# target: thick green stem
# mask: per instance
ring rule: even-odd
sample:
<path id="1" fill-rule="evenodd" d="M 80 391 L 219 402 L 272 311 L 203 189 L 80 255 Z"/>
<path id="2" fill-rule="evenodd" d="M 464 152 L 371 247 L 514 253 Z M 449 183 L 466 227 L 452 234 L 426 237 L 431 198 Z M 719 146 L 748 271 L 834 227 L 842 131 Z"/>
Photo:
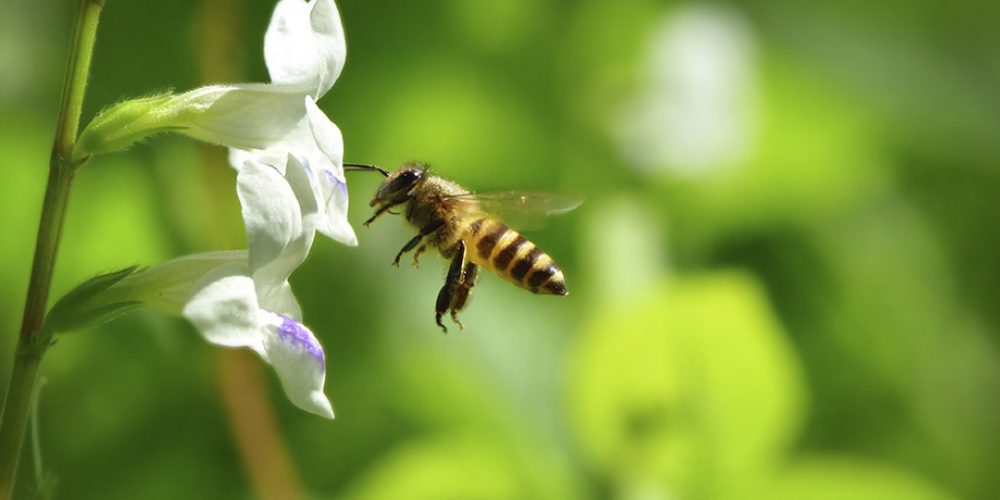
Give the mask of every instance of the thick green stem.
<path id="1" fill-rule="evenodd" d="M 31 405 L 32 396 L 42 358 L 51 341 L 51 333 L 42 328 L 57 251 L 61 234 L 72 181 L 76 167 L 70 159 L 78 128 L 97 27 L 104 0 L 79 0 L 73 31 L 68 66 L 49 169 L 49 175 L 45 193 L 22 323 L 0 425 L 0 500 L 9 500 L 13 493 L 14 479 Z"/>

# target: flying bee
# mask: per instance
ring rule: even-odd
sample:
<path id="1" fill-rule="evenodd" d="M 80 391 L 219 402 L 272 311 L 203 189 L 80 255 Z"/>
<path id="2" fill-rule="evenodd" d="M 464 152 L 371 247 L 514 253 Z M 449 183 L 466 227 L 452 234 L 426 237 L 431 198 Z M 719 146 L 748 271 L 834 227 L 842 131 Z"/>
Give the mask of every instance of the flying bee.
<path id="1" fill-rule="evenodd" d="M 552 258 L 519 233 L 499 220 L 496 215 L 504 213 L 530 219 L 566 212 L 580 205 L 579 200 L 544 194 L 511 192 L 493 193 L 472 193 L 453 182 L 429 173 L 427 165 L 420 163 L 406 163 L 393 173 L 372 165 L 345 164 L 345 170 L 377 171 L 386 177 L 369 204 L 377 210 L 363 225 L 368 226 L 380 216 L 395 207 L 400 207 L 407 221 L 419 230 L 418 234 L 408 241 L 396 255 L 392 265 L 398 266 L 403 253 L 416 249 L 413 257 L 415 266 L 419 265 L 419 256 L 430 246 L 451 262 L 445 283 L 439 291 L 436 302 L 436 323 L 447 333 L 441 317 L 449 311 L 453 321 L 464 329 L 456 314 L 467 304 L 481 267 L 535 294 L 568 295 L 563 272 Z"/>

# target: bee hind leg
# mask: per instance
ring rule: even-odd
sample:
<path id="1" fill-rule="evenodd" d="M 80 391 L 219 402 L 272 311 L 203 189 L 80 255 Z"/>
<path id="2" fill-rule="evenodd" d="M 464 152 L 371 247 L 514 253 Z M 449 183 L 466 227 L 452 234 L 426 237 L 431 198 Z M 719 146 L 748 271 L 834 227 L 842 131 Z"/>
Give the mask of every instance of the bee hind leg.
<path id="1" fill-rule="evenodd" d="M 420 243 L 423 238 L 437 230 L 444 225 L 444 220 L 436 220 L 429 223 L 420 229 L 420 232 L 410 240 L 408 242 L 397 254 L 392 264 L 397 267 L 399 266 L 399 261 L 402 255 L 416 247 Z"/>
<path id="2" fill-rule="evenodd" d="M 464 280 L 466 249 L 464 241 L 460 240 L 455 247 L 456 249 L 447 276 L 445 283 L 440 290 L 436 302 L 436 313 L 435 320 L 437 325 L 441 327 L 444 332 L 447 333 L 447 329 L 443 324 L 441 320 L 442 316 L 452 305 L 457 291 Z"/>
<path id="3" fill-rule="evenodd" d="M 464 331 L 464 325 L 457 317 L 457 313 L 461 311 L 467 303 L 478 276 L 478 266 L 470 261 L 465 264 L 462 282 L 458 286 L 455 292 L 449 309 L 452 320 Z"/>

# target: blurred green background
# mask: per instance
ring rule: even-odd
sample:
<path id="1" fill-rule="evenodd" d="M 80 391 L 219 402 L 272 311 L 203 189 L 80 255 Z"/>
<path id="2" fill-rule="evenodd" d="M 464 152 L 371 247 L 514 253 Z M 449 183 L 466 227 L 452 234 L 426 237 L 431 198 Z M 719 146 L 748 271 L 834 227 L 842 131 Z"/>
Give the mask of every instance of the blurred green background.
<path id="1" fill-rule="evenodd" d="M 572 294 L 565 298 L 534 296 L 489 275 L 481 279 L 461 332 L 442 335 L 433 322 L 433 304 L 446 264 L 431 256 L 420 269 L 388 265 L 413 232 L 397 217 L 361 228 L 377 178 L 357 174 L 348 180 L 360 247 L 346 248 L 319 237 L 310 258 L 291 279 L 309 324 L 324 344 L 330 359 L 327 389 L 339 415 L 330 423 L 290 406 L 269 370 L 230 361 L 179 319 L 140 312 L 94 331 L 64 336 L 46 358 L 38 427 L 44 467 L 57 478 L 55 497 L 87 499 L 251 498 L 271 495 L 260 482 L 309 498 L 781 499 L 998 498 L 1000 457 L 1000 259 L 1000 106 L 999 9 L 985 2 L 802 2 L 775 0 L 704 4 L 640 0 L 442 0 L 422 2 L 339 0 L 350 49 L 344 74 L 320 105 L 344 132 L 347 160 L 393 166 L 415 158 L 474 190 L 521 189 L 584 194 L 587 203 L 529 236 L 562 264 Z M 55 277 L 53 300 L 88 276 L 133 264 L 155 264 L 186 253 L 244 246 L 235 183 L 223 150 L 164 136 L 120 154 L 96 158 L 77 175 Z M 6 214 L 0 247 L 0 384 L 6 385 L 29 271 L 74 2 L 10 0 L 0 18 L 0 209 Z M 268 81 L 260 47 L 273 3 L 247 0 L 107 1 L 83 121 L 115 100 L 218 81 Z M 268 422 L 269 411 L 228 411 L 223 396 L 253 400 L 222 380 L 261 375 L 277 424 L 258 440 L 238 422 Z M 36 492 L 30 453 L 24 454 L 19 495 Z M 236 446 L 240 431 L 258 446 Z"/>

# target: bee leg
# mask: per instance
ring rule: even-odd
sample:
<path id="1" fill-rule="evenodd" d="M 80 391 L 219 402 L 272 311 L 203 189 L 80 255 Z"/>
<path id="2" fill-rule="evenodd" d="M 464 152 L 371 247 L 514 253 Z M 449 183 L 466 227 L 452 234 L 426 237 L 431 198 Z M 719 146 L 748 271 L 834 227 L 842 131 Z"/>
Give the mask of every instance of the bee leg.
<path id="1" fill-rule="evenodd" d="M 388 211 L 393 214 L 396 213 L 389 210 L 397 205 L 410 201 L 409 195 L 398 200 L 393 200 L 393 202 L 387 204 L 382 206 L 368 219 L 363 223 L 364 226 L 368 226 L 384 213 Z"/>
<path id="2" fill-rule="evenodd" d="M 399 261 L 403 253 L 411 250 L 417 246 L 424 237 L 440 228 L 444 224 L 444 220 L 435 220 L 421 228 L 419 234 L 412 238 L 397 254 L 392 264 L 398 267 L 399 265 Z"/>
<path id="3" fill-rule="evenodd" d="M 456 314 L 464 308 L 467 303 L 478 276 L 478 266 L 471 262 L 465 264 L 464 276 L 463 280 L 456 289 L 450 308 L 450 313 L 453 321 L 464 331 L 464 326 L 461 321 L 457 318 Z"/>
<path id="4" fill-rule="evenodd" d="M 464 241 L 460 240 L 455 248 L 456 250 L 449 269 L 445 283 L 440 290 L 436 302 L 436 324 L 442 328 L 445 333 L 447 329 L 443 324 L 441 320 L 443 314 L 452 305 L 456 290 L 464 279 L 466 249 Z"/>
<path id="5" fill-rule="evenodd" d="M 426 250 L 427 246 L 428 245 L 424 244 L 417 248 L 413 256 L 413 266 L 419 269 L 419 258 L 422 253 Z"/>

